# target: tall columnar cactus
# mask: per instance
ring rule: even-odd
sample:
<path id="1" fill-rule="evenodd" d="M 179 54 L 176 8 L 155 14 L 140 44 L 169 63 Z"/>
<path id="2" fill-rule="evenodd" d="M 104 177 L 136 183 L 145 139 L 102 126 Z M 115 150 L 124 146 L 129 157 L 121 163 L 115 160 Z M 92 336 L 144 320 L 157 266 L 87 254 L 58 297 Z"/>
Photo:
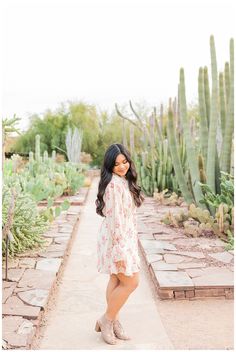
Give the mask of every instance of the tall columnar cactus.
<path id="1" fill-rule="evenodd" d="M 189 118 L 188 120 L 186 103 L 185 88 L 184 71 L 182 67 L 180 70 L 180 111 L 181 119 L 183 126 L 184 137 L 186 146 L 188 164 L 189 164 L 191 179 L 195 200 L 198 205 L 201 206 L 200 200 L 201 200 L 203 196 L 201 188 L 199 184 L 200 178 L 199 180 L 199 175 L 198 162 L 197 153 L 192 138 L 190 131 Z"/>
<path id="2" fill-rule="evenodd" d="M 54 161 L 55 163 L 56 159 L 56 152 L 54 149 L 52 152 L 52 157 L 51 155 L 52 161 Z"/>
<path id="3" fill-rule="evenodd" d="M 34 154 L 31 150 L 29 153 L 29 164 L 28 164 L 29 166 L 29 170 L 31 175 L 33 175 L 34 169 L 34 165 L 33 167 L 34 161 Z"/>
<path id="4" fill-rule="evenodd" d="M 234 124 L 234 42 L 232 38 L 230 41 L 230 88 L 228 102 L 227 106 L 227 110 L 225 126 L 225 131 L 223 139 L 222 149 L 221 160 L 221 170 L 225 172 L 230 172 L 230 160 L 231 158 L 232 140 Z"/>
<path id="5" fill-rule="evenodd" d="M 134 135 L 134 126 L 132 125 L 131 124 L 129 129 L 130 135 L 130 152 L 132 157 L 134 157 L 135 150 Z"/>
<path id="6" fill-rule="evenodd" d="M 224 135 L 225 127 L 226 113 L 225 98 L 224 81 L 224 76 L 222 72 L 220 72 L 219 77 L 219 88 L 220 108 L 221 126 L 221 131 L 223 137 Z"/>
<path id="7" fill-rule="evenodd" d="M 43 161 L 46 162 L 48 161 L 48 154 L 47 150 L 45 150 L 43 156 Z"/>
<path id="8" fill-rule="evenodd" d="M 225 85 L 225 89 L 226 101 L 226 107 L 228 104 L 230 93 L 230 69 L 229 62 L 226 62 L 225 64 L 224 73 L 225 83 L 224 81 Z"/>
<path id="9" fill-rule="evenodd" d="M 204 72 L 202 68 L 199 69 L 198 86 L 198 100 L 199 106 L 200 126 L 200 142 L 202 155 L 204 159 L 204 163 L 206 164 L 207 160 L 208 137 L 208 126 L 207 113 L 205 97 L 204 90 Z"/>
<path id="10" fill-rule="evenodd" d="M 209 80 L 208 73 L 208 69 L 205 65 L 204 70 L 204 92 L 206 108 L 206 112 L 208 125 L 209 127 L 210 115 L 210 95 Z"/>
<path id="11" fill-rule="evenodd" d="M 29 153 L 29 162 L 31 162 L 31 164 L 34 160 L 34 154 L 31 150 Z"/>
<path id="12" fill-rule="evenodd" d="M 75 128 L 73 133 L 71 128 L 69 128 L 66 137 L 66 143 L 67 155 L 70 162 L 72 162 L 79 163 L 80 161 L 81 148 L 82 144 L 83 132 L 81 131 L 77 128 Z"/>
<path id="13" fill-rule="evenodd" d="M 40 154 L 40 135 L 36 135 L 35 140 L 35 160 L 39 163 L 41 161 Z"/>
<path id="14" fill-rule="evenodd" d="M 218 112 L 218 82 L 217 65 L 214 38 L 212 35 L 210 38 L 211 63 L 212 81 L 211 107 L 210 112 L 209 134 L 208 141 L 207 167 L 206 167 L 207 175 L 207 182 L 209 186 L 214 193 L 216 191 L 215 182 L 215 172 L 216 150 L 216 134 L 217 130 Z"/>
<path id="15" fill-rule="evenodd" d="M 173 112 L 171 104 L 171 101 L 170 101 L 168 113 L 168 120 L 167 129 L 169 144 L 172 159 L 174 167 L 175 173 L 179 186 L 180 189 L 184 197 L 185 201 L 189 204 L 193 203 L 194 201 L 193 195 L 192 195 L 187 186 L 186 180 L 184 175 L 183 170 L 178 151 L 178 147 L 176 139 L 174 123 Z"/>

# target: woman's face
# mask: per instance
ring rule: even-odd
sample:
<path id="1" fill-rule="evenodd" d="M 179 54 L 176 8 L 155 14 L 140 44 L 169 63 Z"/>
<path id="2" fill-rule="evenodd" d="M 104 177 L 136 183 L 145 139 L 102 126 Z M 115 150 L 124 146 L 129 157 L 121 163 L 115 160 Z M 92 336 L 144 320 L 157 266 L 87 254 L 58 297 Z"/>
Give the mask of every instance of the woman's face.
<path id="1" fill-rule="evenodd" d="M 113 172 L 119 175 L 120 176 L 125 176 L 130 166 L 130 164 L 127 160 L 125 156 L 123 154 L 119 154 L 116 159 L 115 164 L 113 170 Z"/>

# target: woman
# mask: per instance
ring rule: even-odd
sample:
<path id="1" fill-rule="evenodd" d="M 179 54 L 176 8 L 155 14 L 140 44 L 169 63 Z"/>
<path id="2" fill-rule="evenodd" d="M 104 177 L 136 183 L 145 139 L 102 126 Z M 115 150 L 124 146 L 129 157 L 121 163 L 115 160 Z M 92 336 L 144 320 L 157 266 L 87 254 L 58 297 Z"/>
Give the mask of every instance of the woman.
<path id="1" fill-rule="evenodd" d="M 137 175 L 134 164 L 127 149 L 121 144 L 116 143 L 111 145 L 107 150 L 104 157 L 96 202 L 96 212 L 104 218 L 98 233 L 97 250 L 98 259 L 97 266 L 99 272 L 109 274 L 110 277 L 106 291 L 107 307 L 106 311 L 96 323 L 95 330 L 100 331 L 105 342 L 109 344 L 117 344 L 116 336 L 120 339 L 127 340 L 131 338 L 124 331 L 118 319 L 118 313 L 130 295 L 138 286 L 139 280 L 140 259 L 138 253 L 137 225 L 135 216 L 136 208 L 141 206 L 144 198 L 141 194 L 141 189 L 136 183 L 137 179 Z"/>

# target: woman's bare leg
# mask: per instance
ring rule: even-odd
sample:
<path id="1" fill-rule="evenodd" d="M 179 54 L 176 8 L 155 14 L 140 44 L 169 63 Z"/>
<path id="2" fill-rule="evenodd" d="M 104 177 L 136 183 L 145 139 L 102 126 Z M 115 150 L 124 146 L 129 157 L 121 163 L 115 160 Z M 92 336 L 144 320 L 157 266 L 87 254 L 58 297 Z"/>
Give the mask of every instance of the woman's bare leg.
<path id="1" fill-rule="evenodd" d="M 139 281 L 139 274 L 138 272 L 133 274 L 134 275 L 130 277 L 125 275 L 121 273 L 117 274 L 117 276 L 120 282 L 118 286 L 114 288 L 109 298 L 106 313 L 106 317 L 111 320 L 114 320 L 118 314 L 119 311 L 124 304 L 127 300 L 130 294 L 137 288 Z"/>
<path id="2" fill-rule="evenodd" d="M 119 285 L 119 281 L 118 277 L 114 274 L 111 274 L 110 277 L 106 290 L 106 298 L 107 304 L 108 304 L 110 297 L 115 288 Z M 117 313 L 116 318 L 117 319 L 119 319 Z"/>

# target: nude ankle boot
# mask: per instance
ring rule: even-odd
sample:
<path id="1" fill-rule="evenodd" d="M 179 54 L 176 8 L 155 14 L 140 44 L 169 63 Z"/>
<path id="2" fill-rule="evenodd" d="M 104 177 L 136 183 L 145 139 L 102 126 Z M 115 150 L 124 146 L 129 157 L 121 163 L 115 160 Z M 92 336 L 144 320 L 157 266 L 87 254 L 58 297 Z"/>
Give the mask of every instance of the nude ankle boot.
<path id="1" fill-rule="evenodd" d="M 113 327 L 114 332 L 116 337 L 123 340 L 129 340 L 131 339 L 125 332 L 120 322 L 118 321 L 120 320 L 114 320 Z"/>
<path id="2" fill-rule="evenodd" d="M 114 334 L 113 327 L 113 320 L 110 320 L 106 318 L 105 313 L 101 318 L 97 320 L 95 327 L 95 331 L 100 332 L 101 330 L 101 334 L 104 341 L 109 344 L 116 344 L 117 342 L 117 340 Z"/>

